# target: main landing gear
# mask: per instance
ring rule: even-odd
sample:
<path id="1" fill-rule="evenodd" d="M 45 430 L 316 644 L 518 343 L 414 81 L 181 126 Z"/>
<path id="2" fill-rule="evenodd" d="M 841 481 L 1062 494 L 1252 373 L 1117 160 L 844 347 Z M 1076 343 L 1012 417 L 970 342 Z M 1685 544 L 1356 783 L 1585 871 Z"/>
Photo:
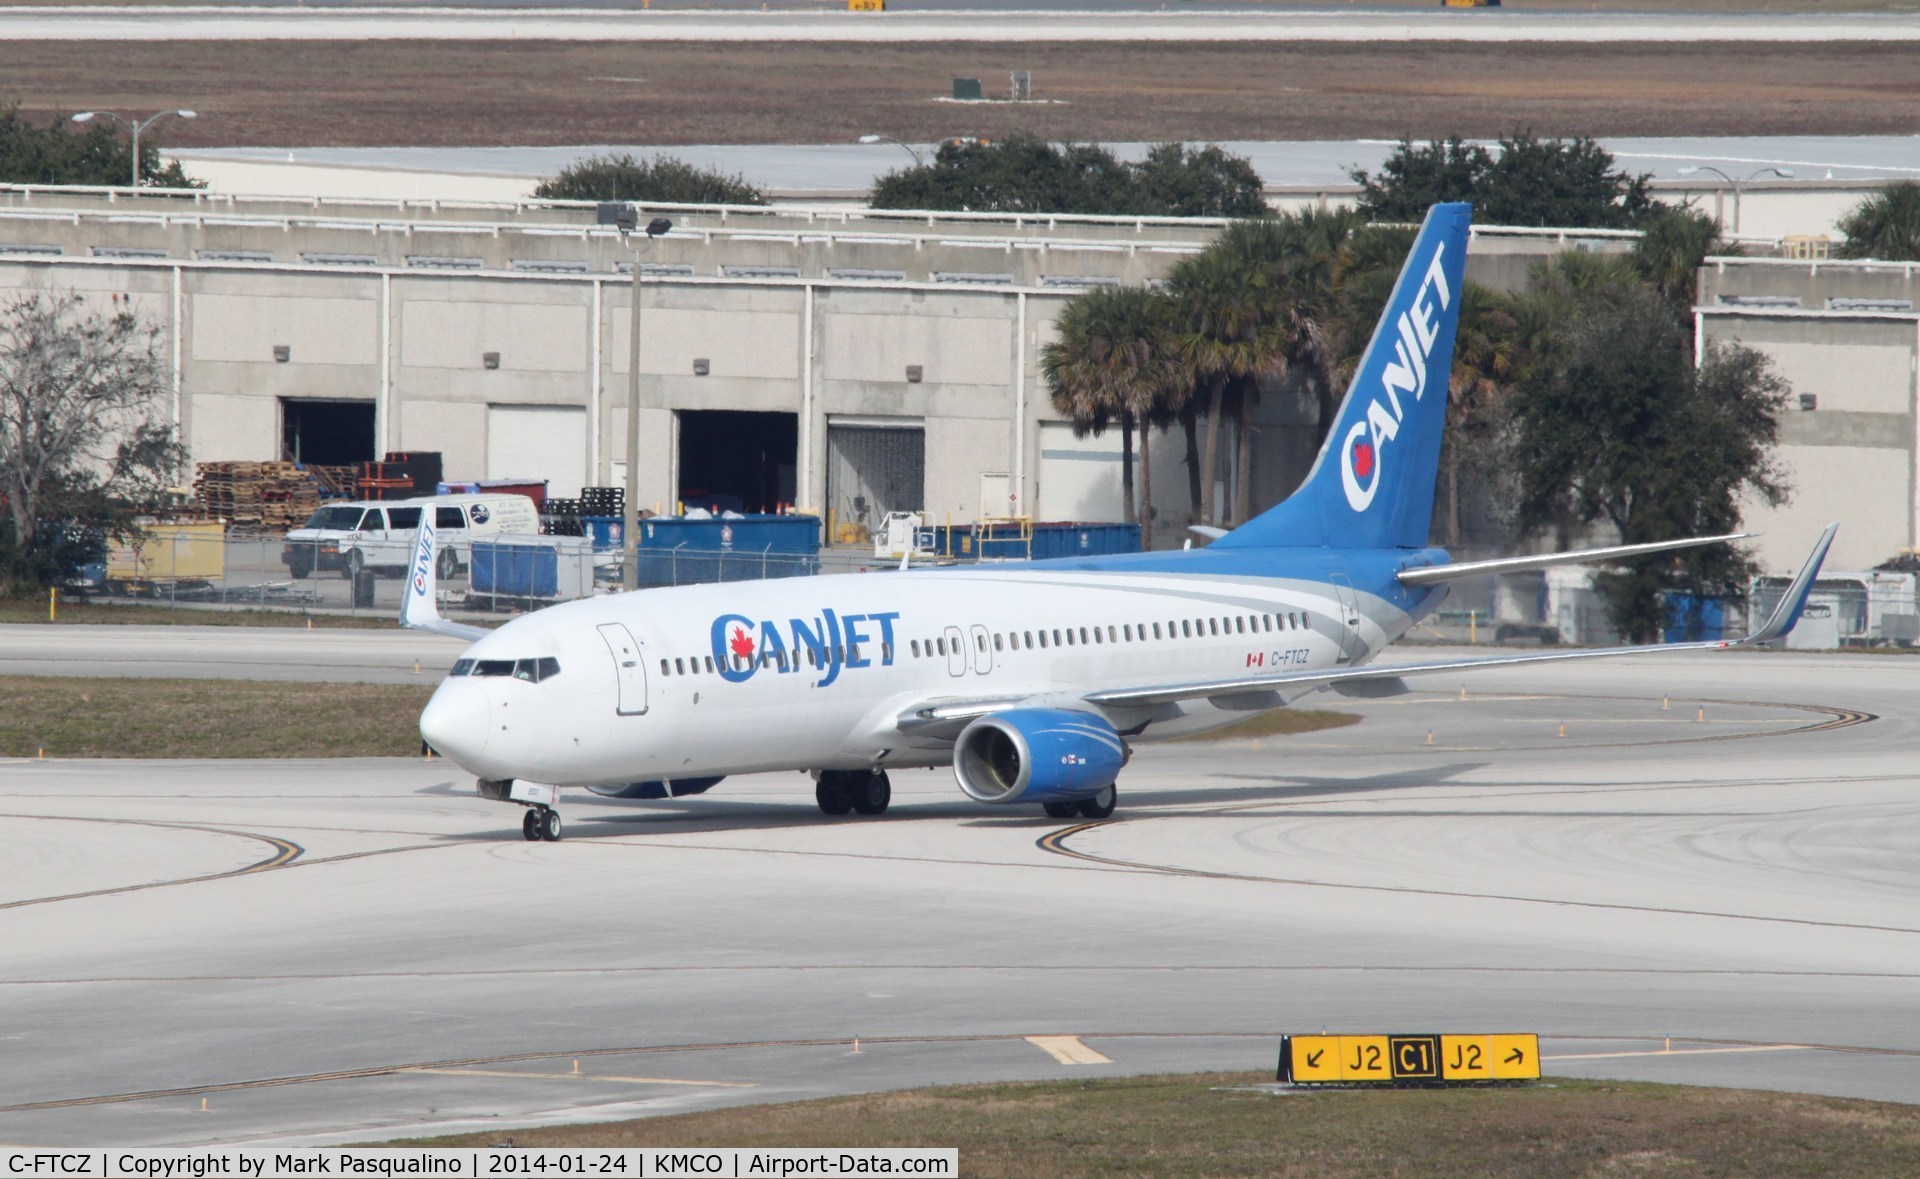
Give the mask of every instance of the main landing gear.
<path id="1" fill-rule="evenodd" d="M 542 841 L 559 842 L 562 834 L 562 820 L 559 812 L 551 807 L 536 805 L 527 808 L 523 821 L 523 837 L 530 842 Z"/>
<path id="2" fill-rule="evenodd" d="M 823 813 L 836 816 L 845 815 L 850 811 L 865 815 L 881 815 L 887 810 L 891 796 L 890 782 L 885 771 L 852 770 L 823 770 L 818 773 L 816 788 L 816 802 Z"/>
<path id="3" fill-rule="evenodd" d="M 1102 820 L 1111 817 L 1117 807 L 1117 787 L 1110 784 L 1097 794 L 1084 800 L 1042 804 L 1047 816 L 1064 819 L 1077 816 L 1092 820 Z"/>

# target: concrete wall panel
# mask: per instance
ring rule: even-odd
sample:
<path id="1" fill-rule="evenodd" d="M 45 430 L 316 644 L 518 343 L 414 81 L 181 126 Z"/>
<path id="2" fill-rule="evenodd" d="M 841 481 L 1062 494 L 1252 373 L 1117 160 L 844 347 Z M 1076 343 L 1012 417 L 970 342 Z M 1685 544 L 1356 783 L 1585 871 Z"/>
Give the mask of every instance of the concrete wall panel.
<path id="1" fill-rule="evenodd" d="M 934 418 L 926 420 L 924 509 L 937 521 L 969 522 L 979 517 L 982 472 L 1006 471 L 1010 445 L 1010 424 L 1006 419 Z M 994 514 L 1005 514 L 1004 507 Z"/>
<path id="2" fill-rule="evenodd" d="M 562 306 L 524 302 L 444 301 L 409 297 L 400 306 L 400 364 L 409 367 L 484 371 L 483 357 L 486 352 L 499 353 L 499 371 L 577 374 L 587 371 L 590 349 L 588 309 L 584 306 Z"/>
<path id="3" fill-rule="evenodd" d="M 1706 319 L 1706 335 L 1710 341 L 1744 343 L 1767 354 L 1797 393 L 1815 393 L 1820 412 L 1907 413 L 1911 410 L 1916 333 L 1914 324 L 1907 320 L 1735 317 L 1712 316 Z"/>
<path id="4" fill-rule="evenodd" d="M 399 449 L 409 451 L 441 451 L 445 476 L 450 480 L 469 480 L 485 477 L 487 412 L 484 401 L 451 404 L 440 401 L 406 398 L 397 404 Z"/>
<path id="5" fill-rule="evenodd" d="M 832 313 L 825 315 L 823 369 L 826 379 L 883 383 L 905 383 L 907 366 L 920 365 L 925 384 L 1008 385 L 1013 380 L 1013 325 L 1010 318 L 950 318 L 910 314 L 860 315 Z"/>
<path id="6" fill-rule="evenodd" d="M 191 357 L 201 361 L 273 362 L 275 345 L 289 345 L 293 364 L 370 365 L 378 362 L 379 304 L 376 299 L 298 297 L 293 295 L 229 294 L 198 292 L 191 296 Z"/>
<path id="7" fill-rule="evenodd" d="M 278 400 L 256 396 L 207 393 L 195 393 L 188 400 L 186 410 L 189 447 L 195 461 L 256 461 L 280 457 Z"/>
<path id="8" fill-rule="evenodd" d="M 1780 509 L 1748 504 L 1743 514 L 1743 527 L 1763 534 L 1754 544 L 1763 571 L 1787 573 L 1798 566 L 1822 527 L 1837 520 L 1842 525 L 1825 566 L 1830 569 L 1865 569 L 1889 558 L 1897 548 L 1912 547 L 1912 465 L 1907 451 L 1826 446 L 1785 446 L 1776 451 L 1793 488 L 1792 500 Z"/>
<path id="9" fill-rule="evenodd" d="M 718 310 L 642 305 L 641 374 L 693 376 L 695 358 L 707 359 L 710 377 L 798 380 L 800 373 L 800 314 L 786 311 Z M 610 338 L 609 356 L 613 372 L 624 378 L 628 371 L 630 351 L 630 307 L 623 298 L 616 309 L 611 298 L 605 312 Z"/>

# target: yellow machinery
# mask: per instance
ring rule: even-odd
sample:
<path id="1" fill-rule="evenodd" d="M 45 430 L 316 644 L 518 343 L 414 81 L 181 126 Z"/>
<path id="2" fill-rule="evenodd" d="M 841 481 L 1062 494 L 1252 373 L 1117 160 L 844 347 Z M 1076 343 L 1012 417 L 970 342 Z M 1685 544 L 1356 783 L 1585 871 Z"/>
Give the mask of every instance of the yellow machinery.
<path id="1" fill-rule="evenodd" d="M 136 537 L 114 541 L 108 549 L 107 581 L 116 591 L 158 594 L 163 586 L 206 583 L 219 580 L 224 575 L 225 525 L 218 521 L 182 523 L 156 523 L 143 525 Z"/>

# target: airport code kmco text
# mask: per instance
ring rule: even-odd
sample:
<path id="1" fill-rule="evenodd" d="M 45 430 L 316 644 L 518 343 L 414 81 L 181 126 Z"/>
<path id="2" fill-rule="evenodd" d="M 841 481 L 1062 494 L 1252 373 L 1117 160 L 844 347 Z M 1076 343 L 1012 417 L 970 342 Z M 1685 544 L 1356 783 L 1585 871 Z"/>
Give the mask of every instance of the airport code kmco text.
<path id="1" fill-rule="evenodd" d="M 367 1176 L 536 1177 L 586 1176 L 637 1179 L 671 1176 L 700 1176 L 709 1179 L 797 1179 L 826 1176 L 955 1176 L 959 1174 L 957 1148 L 613 1149 L 526 1149 L 493 1147 L 402 1149 L 313 1148 L 288 1150 L 211 1148 L 150 1150 L 11 1150 L 0 1157 L 4 1177 L 114 1179 L 274 1179 L 291 1176 Z"/>

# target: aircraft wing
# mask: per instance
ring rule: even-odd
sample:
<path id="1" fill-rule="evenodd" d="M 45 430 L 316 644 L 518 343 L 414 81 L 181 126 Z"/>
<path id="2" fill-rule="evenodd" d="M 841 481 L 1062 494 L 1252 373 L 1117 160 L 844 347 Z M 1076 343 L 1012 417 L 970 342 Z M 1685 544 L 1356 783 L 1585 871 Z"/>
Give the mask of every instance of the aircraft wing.
<path id="1" fill-rule="evenodd" d="M 416 535 L 415 552 L 407 583 L 403 588 L 399 619 L 401 626 L 464 639 L 470 642 L 476 641 L 490 633 L 487 629 L 448 620 L 439 615 L 436 601 L 437 581 L 435 565 L 434 525 L 430 522 L 431 510 L 422 510 L 420 528 Z"/>
<path id="2" fill-rule="evenodd" d="M 1394 681 L 1406 676 L 1628 655 L 1695 650 L 1727 650 L 1774 641 L 1786 635 L 1797 622 L 1839 525 L 1829 524 L 1766 622 L 1747 638 L 1585 650 L 1318 670 L 1098 691 L 1085 695 L 1086 702 L 1108 706 L 1143 706 L 1206 698 L 1226 706 L 1261 707 L 1271 706 L 1262 697 L 1277 690 L 1351 686 L 1354 695 L 1368 695 L 1367 684 L 1394 692 Z"/>

